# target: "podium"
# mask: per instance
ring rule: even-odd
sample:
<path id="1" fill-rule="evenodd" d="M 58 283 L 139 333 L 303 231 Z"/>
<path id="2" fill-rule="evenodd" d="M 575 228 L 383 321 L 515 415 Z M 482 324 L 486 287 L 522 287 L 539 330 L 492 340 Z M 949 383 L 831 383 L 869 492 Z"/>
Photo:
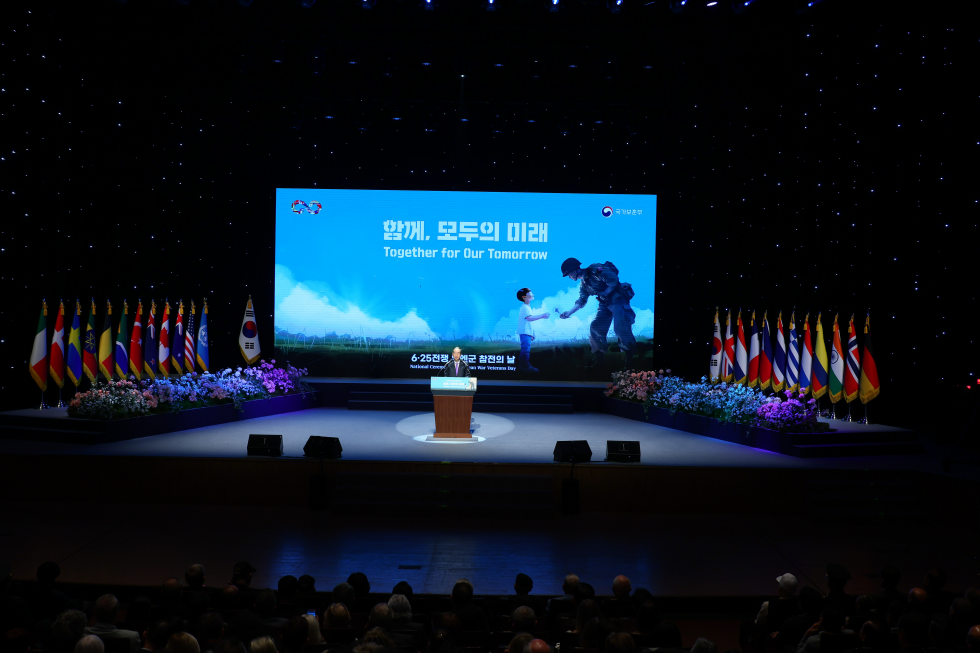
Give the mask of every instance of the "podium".
<path id="1" fill-rule="evenodd" d="M 440 438 L 471 438 L 470 427 L 473 400 L 478 380 L 474 377 L 431 377 L 430 388 L 433 395 L 435 413 L 436 431 L 433 437 Z"/>

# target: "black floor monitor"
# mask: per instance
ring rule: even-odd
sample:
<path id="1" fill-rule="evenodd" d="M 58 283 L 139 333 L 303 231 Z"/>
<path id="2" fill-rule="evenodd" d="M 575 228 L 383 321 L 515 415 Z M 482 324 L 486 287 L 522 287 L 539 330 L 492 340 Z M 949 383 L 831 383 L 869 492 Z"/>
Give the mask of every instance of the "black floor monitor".
<path id="1" fill-rule="evenodd" d="M 575 440 L 571 441 L 557 441 L 554 451 L 554 462 L 570 462 L 579 463 L 591 461 L 592 451 L 586 440 Z"/>
<path id="2" fill-rule="evenodd" d="M 333 437 L 315 436 L 310 436 L 303 449 L 305 456 L 320 457 L 331 459 L 341 458 L 342 447 L 339 438 Z"/>
<path id="3" fill-rule="evenodd" d="M 247 446 L 247 455 L 272 456 L 282 456 L 283 452 L 283 440 L 282 435 L 260 434 L 250 434 Z"/>
<path id="4" fill-rule="evenodd" d="M 614 462 L 640 462 L 640 445 L 639 441 L 620 441 L 608 440 L 606 448 L 606 460 Z"/>

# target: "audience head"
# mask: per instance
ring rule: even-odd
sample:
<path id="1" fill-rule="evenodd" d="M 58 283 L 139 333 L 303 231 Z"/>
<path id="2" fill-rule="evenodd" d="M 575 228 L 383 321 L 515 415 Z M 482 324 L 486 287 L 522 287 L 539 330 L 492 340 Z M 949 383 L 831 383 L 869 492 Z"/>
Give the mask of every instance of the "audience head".
<path id="1" fill-rule="evenodd" d="M 855 598 L 854 609 L 856 614 L 865 618 L 869 617 L 876 604 L 875 598 L 869 594 L 862 594 Z"/>
<path id="2" fill-rule="evenodd" d="M 717 653 L 717 648 L 714 642 L 705 638 L 699 638 L 690 649 L 690 653 Z"/>
<path id="3" fill-rule="evenodd" d="M 947 578 L 945 571 L 939 568 L 934 568 L 927 572 L 923 582 L 924 589 L 930 594 L 941 592 L 945 585 Z"/>
<path id="4" fill-rule="evenodd" d="M 98 637 L 94 635 L 86 635 L 79 639 L 74 648 L 74 653 L 104 653 L 105 651 L 103 641 Z"/>
<path id="5" fill-rule="evenodd" d="M 369 628 L 362 639 L 362 642 L 369 644 L 375 644 L 387 651 L 393 651 L 395 647 L 392 639 L 386 630 L 380 627 Z"/>
<path id="6" fill-rule="evenodd" d="M 36 577 L 38 582 L 45 585 L 53 585 L 55 581 L 60 575 L 61 571 L 59 565 L 55 562 L 49 561 L 41 564 L 36 571 Z"/>
<path id="7" fill-rule="evenodd" d="M 633 653 L 635 649 L 635 644 L 631 634 L 624 632 L 613 632 L 606 637 L 604 649 L 605 653 Z"/>
<path id="8" fill-rule="evenodd" d="M 175 577 L 171 577 L 162 582 L 160 593 L 160 604 L 169 607 L 174 607 L 180 605 L 180 598 L 182 587 L 180 580 Z"/>
<path id="9" fill-rule="evenodd" d="M 267 589 L 259 592 L 254 601 L 254 609 L 257 614 L 264 618 L 269 618 L 274 616 L 277 602 L 275 593 L 271 590 Z"/>
<path id="10" fill-rule="evenodd" d="M 112 594 L 106 594 L 97 599 L 95 604 L 93 614 L 96 622 L 107 624 L 114 624 L 117 616 L 119 605 L 118 599 Z"/>
<path id="11" fill-rule="evenodd" d="M 966 640 L 967 649 L 969 653 L 980 653 L 980 625 L 973 625 L 968 632 Z"/>
<path id="12" fill-rule="evenodd" d="M 518 573 L 515 581 L 514 588 L 516 594 L 521 595 L 525 595 L 529 594 L 533 588 L 533 581 L 530 576 L 523 573 Z"/>
<path id="13" fill-rule="evenodd" d="M 167 653 L 200 653 L 200 647 L 197 639 L 190 634 L 185 632 L 176 632 L 171 637 L 167 644 Z"/>
<path id="14" fill-rule="evenodd" d="M 332 594 L 332 599 L 334 603 L 341 603 L 347 606 L 349 610 L 355 596 L 354 589 L 349 583 L 341 583 L 334 587 Z"/>
<path id="15" fill-rule="evenodd" d="M 320 623 L 315 615 L 305 614 L 307 615 L 302 615 L 306 620 L 308 624 L 308 637 L 307 642 L 310 644 L 324 644 L 320 628 Z"/>
<path id="16" fill-rule="evenodd" d="M 452 612 L 445 612 L 447 613 L 435 614 L 432 618 L 432 625 L 433 629 L 444 629 L 451 633 L 455 639 L 459 637 L 463 631 L 461 622 L 459 616 Z"/>
<path id="17" fill-rule="evenodd" d="M 407 600 L 411 603 L 413 596 L 413 591 L 411 586 L 408 582 L 403 580 L 396 584 L 392 590 L 392 594 L 400 594 L 405 596 Z"/>
<path id="18" fill-rule="evenodd" d="M 458 607 L 466 605 L 471 602 L 474 592 L 473 586 L 467 579 L 460 579 L 455 584 L 451 593 L 453 604 Z"/>
<path id="19" fill-rule="evenodd" d="M 297 588 L 300 595 L 306 596 L 314 594 L 316 592 L 315 583 L 315 578 L 307 574 L 303 574 L 298 580 L 298 584 Z"/>
<path id="20" fill-rule="evenodd" d="M 653 596 L 651 592 L 644 588 L 636 588 L 632 594 L 632 603 L 637 607 L 647 601 L 653 601 Z"/>
<path id="21" fill-rule="evenodd" d="M 618 599 L 628 599 L 631 591 L 631 583 L 628 577 L 624 575 L 619 575 L 613 579 L 612 587 L 613 595 Z"/>
<path id="22" fill-rule="evenodd" d="M 842 591 L 847 581 L 851 580 L 851 574 L 844 566 L 838 563 L 829 563 L 826 569 L 826 575 L 828 587 L 831 591 Z"/>
<path id="23" fill-rule="evenodd" d="M 234 564 L 231 584 L 249 586 L 251 582 L 253 572 L 257 570 L 247 561 L 240 561 Z"/>
<path id="24" fill-rule="evenodd" d="M 251 653 L 278 653 L 276 647 L 274 640 L 270 637 L 264 636 L 251 640 L 250 649 Z"/>
<path id="25" fill-rule="evenodd" d="M 229 637 L 221 640 L 217 643 L 213 650 L 213 653 L 248 653 L 242 641 L 235 637 Z"/>
<path id="26" fill-rule="evenodd" d="M 829 605 L 824 607 L 821 616 L 820 622 L 821 626 L 820 628 L 821 632 L 835 633 L 841 631 L 844 625 L 844 614 L 834 605 Z"/>
<path id="27" fill-rule="evenodd" d="M 73 650 L 76 644 L 83 636 L 88 619 L 82 611 L 69 609 L 59 614 L 52 623 L 50 629 L 50 639 L 54 650 L 63 651 Z"/>
<path id="28" fill-rule="evenodd" d="M 960 597 L 953 600 L 950 607 L 949 615 L 953 622 L 954 628 L 959 631 L 966 631 L 969 626 L 973 625 L 973 619 L 974 607 L 969 600 L 963 597 Z"/>
<path id="29" fill-rule="evenodd" d="M 586 623 L 600 615 L 600 609 L 598 603 L 592 599 L 587 599 L 579 603 L 576 613 L 575 628 L 577 632 L 582 633 Z"/>
<path id="30" fill-rule="evenodd" d="M 210 597 L 208 593 L 202 592 L 192 592 L 186 597 L 185 603 L 188 619 L 195 621 L 210 609 Z M 133 621 L 140 621 L 128 615 L 127 618 Z M 132 604 L 130 610 L 130 615 L 132 612 Z"/>
<path id="31" fill-rule="evenodd" d="M 547 642 L 541 639 L 532 639 L 524 645 L 523 653 L 550 653 L 551 649 Z"/>
<path id="32" fill-rule="evenodd" d="M 881 582 L 881 587 L 885 590 L 894 591 L 900 579 L 901 575 L 897 567 L 896 567 L 890 565 L 883 568 L 880 574 Z"/>
<path id="33" fill-rule="evenodd" d="M 126 620 L 130 622 L 145 622 L 149 621 L 149 616 L 152 609 L 152 604 L 149 598 L 145 596 L 138 596 L 129 603 Z"/>
<path id="34" fill-rule="evenodd" d="M 928 647 L 929 643 L 929 618 L 923 613 L 910 611 L 901 616 L 898 623 L 898 634 L 900 647 L 905 648 L 911 647 L 918 648 Z"/>
<path id="35" fill-rule="evenodd" d="M 600 616 L 592 619 L 585 623 L 580 633 L 580 637 L 584 648 L 602 649 L 608 635 L 614 631 L 612 624 L 605 618 Z"/>
<path id="36" fill-rule="evenodd" d="M 656 628 L 660 622 L 660 615 L 655 603 L 651 600 L 647 600 L 640 604 L 636 609 L 636 628 L 639 633 L 652 633 Z"/>
<path id="37" fill-rule="evenodd" d="M 226 623 L 218 612 L 206 612 L 199 617 L 197 624 L 197 635 L 202 640 L 215 640 L 220 639 L 223 635 Z"/>
<path id="38" fill-rule="evenodd" d="M 534 636 L 526 632 L 522 632 L 514 635 L 510 641 L 507 648 L 506 653 L 523 653 L 525 646 L 534 639 Z"/>
<path id="39" fill-rule="evenodd" d="M 776 578 L 776 581 L 778 585 L 778 593 L 780 597 L 786 598 L 793 597 L 796 593 L 798 585 L 798 581 L 794 574 L 786 573 Z"/>
<path id="40" fill-rule="evenodd" d="M 226 629 L 226 633 L 244 642 L 249 642 L 264 635 L 265 628 L 258 616 L 254 612 L 246 610 L 239 613 L 232 618 Z"/>
<path id="41" fill-rule="evenodd" d="M 534 632 L 537 623 L 537 619 L 534 610 L 527 606 L 520 606 L 511 612 L 512 632 Z"/>
<path id="42" fill-rule="evenodd" d="M 279 579 L 277 587 L 278 589 L 278 601 L 291 601 L 298 594 L 298 586 L 299 584 L 297 578 L 291 575 L 286 575 Z"/>
<path id="43" fill-rule="evenodd" d="M 393 620 L 397 622 L 406 622 L 411 620 L 412 612 L 411 606 L 408 600 L 404 595 L 395 593 L 391 596 L 388 602 L 389 609 L 391 608 L 393 615 Z"/>
<path id="44" fill-rule="evenodd" d="M 574 595 L 575 591 L 581 581 L 578 576 L 574 574 L 568 574 L 564 579 L 562 588 L 565 595 Z"/>
<path id="45" fill-rule="evenodd" d="M 307 642 L 309 634 L 309 624 L 305 615 L 298 615 L 288 620 L 283 628 L 281 637 L 284 648 L 286 652 L 299 652 Z"/>
<path id="46" fill-rule="evenodd" d="M 881 648 L 885 642 L 882 631 L 873 621 L 866 621 L 861 627 L 859 634 L 859 638 L 862 643 L 864 648 L 877 649 Z"/>
<path id="47" fill-rule="evenodd" d="M 145 633 L 145 640 L 144 644 L 145 648 L 154 651 L 165 651 L 170 638 L 173 634 L 173 628 L 169 622 L 165 620 L 157 620 L 149 625 Z M 222 621 L 221 625 L 222 629 L 224 625 Z"/>
<path id="48" fill-rule="evenodd" d="M 573 594 L 573 599 L 575 603 L 580 603 L 585 600 L 590 599 L 594 599 L 595 595 L 595 589 L 589 584 L 580 582 L 577 586 Z"/>
<path id="49" fill-rule="evenodd" d="M 897 627 L 899 619 L 906 611 L 907 603 L 900 601 L 892 601 L 887 608 L 886 621 L 887 625 L 892 628 Z"/>
<path id="50" fill-rule="evenodd" d="M 928 627 L 928 637 L 932 648 L 943 649 L 954 646 L 959 642 L 953 641 L 953 630 L 951 620 L 948 615 L 937 614 L 933 615 Z"/>
<path id="51" fill-rule="evenodd" d="M 329 629 L 345 629 L 350 627 L 351 623 L 351 619 L 350 612 L 346 605 L 342 603 L 333 603 L 323 612 L 324 626 Z"/>
<path id="52" fill-rule="evenodd" d="M 218 598 L 219 602 L 219 606 L 223 609 L 234 609 L 238 607 L 239 603 L 239 596 L 240 590 L 236 585 L 230 584 L 223 588 Z"/>
<path id="53" fill-rule="evenodd" d="M 925 613 L 928 596 L 925 589 L 916 587 L 910 590 L 907 597 L 908 609 L 909 611 Z"/>
<path id="54" fill-rule="evenodd" d="M 192 564 L 185 572 L 185 581 L 189 589 L 200 589 L 204 586 L 205 580 L 205 569 L 203 565 L 199 564 Z"/>
<path id="55" fill-rule="evenodd" d="M 364 598 L 370 593 L 370 584 L 366 575 L 362 572 L 354 572 L 348 577 L 347 582 L 354 590 L 354 594 L 355 598 Z"/>
<path id="56" fill-rule="evenodd" d="M 823 598 L 819 592 L 814 588 L 810 586 L 805 586 L 799 591 L 798 600 L 801 610 L 804 614 L 817 615 L 821 612 Z"/>
<path id="57" fill-rule="evenodd" d="M 386 631 L 390 631 L 393 623 L 393 612 L 387 603 L 377 603 L 371 610 L 368 616 L 367 629 L 376 627 L 381 628 Z"/>

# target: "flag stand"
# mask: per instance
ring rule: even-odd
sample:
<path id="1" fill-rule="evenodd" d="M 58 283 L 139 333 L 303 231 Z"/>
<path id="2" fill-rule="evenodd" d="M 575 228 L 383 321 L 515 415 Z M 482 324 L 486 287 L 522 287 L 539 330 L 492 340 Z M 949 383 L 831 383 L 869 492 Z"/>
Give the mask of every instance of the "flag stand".
<path id="1" fill-rule="evenodd" d="M 843 419 L 843 421 L 847 422 L 851 422 L 853 421 L 851 415 L 851 404 L 852 403 L 848 402 L 847 407 L 848 409 L 847 414 Z"/>
<path id="2" fill-rule="evenodd" d="M 59 394 L 57 408 L 63 408 L 66 406 L 65 405 L 62 400 L 62 389 L 63 388 L 59 387 Z"/>
<path id="3" fill-rule="evenodd" d="M 41 399 L 39 407 L 39 410 L 43 410 L 48 408 L 44 401 L 44 393 L 45 392 L 41 391 Z"/>
<path id="4" fill-rule="evenodd" d="M 867 412 L 867 404 L 864 404 L 864 416 L 860 421 L 860 423 L 868 425 L 872 424 L 868 421 Z"/>

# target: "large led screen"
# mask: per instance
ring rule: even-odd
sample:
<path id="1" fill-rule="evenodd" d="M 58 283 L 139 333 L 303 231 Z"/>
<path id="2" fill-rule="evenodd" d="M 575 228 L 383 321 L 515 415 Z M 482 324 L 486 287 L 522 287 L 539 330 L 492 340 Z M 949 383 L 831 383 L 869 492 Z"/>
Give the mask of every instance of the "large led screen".
<path id="1" fill-rule="evenodd" d="M 457 345 L 476 376 L 488 378 L 534 378 L 571 380 L 595 376 L 596 351 L 604 352 L 602 378 L 628 360 L 636 370 L 650 367 L 654 323 L 656 195 L 291 189 L 276 191 L 275 296 L 274 322 L 277 348 L 295 365 L 307 367 L 312 375 L 367 377 L 427 377 L 439 372 Z"/>

